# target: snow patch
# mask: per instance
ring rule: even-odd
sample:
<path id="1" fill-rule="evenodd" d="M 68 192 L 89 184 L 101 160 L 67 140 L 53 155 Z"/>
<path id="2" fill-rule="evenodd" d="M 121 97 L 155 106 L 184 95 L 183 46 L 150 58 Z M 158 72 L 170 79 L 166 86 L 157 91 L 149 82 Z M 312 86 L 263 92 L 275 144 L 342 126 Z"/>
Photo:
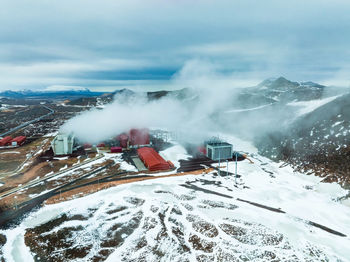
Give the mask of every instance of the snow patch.
<path id="1" fill-rule="evenodd" d="M 269 103 L 271 104 L 268 104 L 252 108 L 244 109 L 233 109 L 225 111 L 223 112 L 226 113 L 235 113 L 240 112 L 253 111 L 257 110 L 273 105 L 273 103 Z"/>
<path id="2" fill-rule="evenodd" d="M 20 154 L 20 152 L 16 151 L 11 151 L 7 152 L 1 152 L 0 154 Z"/>
<path id="3" fill-rule="evenodd" d="M 123 162 L 120 162 L 120 169 L 130 172 L 136 172 L 138 171 L 136 167 L 135 166 L 130 164 L 125 161 L 121 161 Z"/>
<path id="4" fill-rule="evenodd" d="M 290 258 L 295 255 L 294 260 L 303 261 L 320 261 L 319 257 L 315 257 L 306 247 L 312 247 L 322 251 L 328 261 L 347 261 L 350 256 L 350 232 L 349 223 L 350 211 L 348 201 L 341 202 L 336 200 L 346 195 L 348 192 L 335 183 L 321 183 L 322 178 L 294 172 L 292 168 L 272 161 L 259 155 L 251 144 L 227 135 L 227 141 L 233 143 L 235 148 L 249 153 L 255 164 L 245 161 L 238 162 L 238 172 L 246 188 L 238 188 L 234 186 L 234 178 L 216 176 L 212 173 L 201 175 L 193 175 L 162 178 L 117 186 L 81 198 L 43 207 L 27 216 L 18 227 L 0 231 L 9 239 L 3 248 L 6 261 L 33 261 L 32 256 L 24 243 L 25 229 L 37 226 L 56 218 L 65 213 L 69 215 L 83 215 L 89 219 L 80 222 L 83 227 L 82 232 L 71 239 L 75 244 L 79 244 L 83 237 L 92 235 L 105 236 L 110 232 L 110 226 L 117 224 L 122 225 L 130 220 L 137 213 L 142 213 L 144 218 L 155 218 L 155 228 L 146 231 L 139 225 L 131 235 L 122 235 L 124 242 L 108 257 L 107 261 L 119 261 L 126 256 L 131 256 L 137 260 L 139 252 L 131 247 L 144 236 L 147 241 L 147 247 L 159 247 L 164 251 L 164 261 L 185 260 L 196 261 L 192 254 L 200 254 L 200 251 L 193 249 L 188 242 L 189 235 L 193 230 L 193 224 L 187 219 L 188 215 L 197 216 L 213 225 L 218 229 L 222 223 L 228 223 L 229 219 L 243 221 L 250 224 L 249 229 L 259 231 L 262 227 L 272 234 L 283 234 L 283 239 L 289 243 L 290 249 L 272 245 L 268 247 L 280 258 Z M 155 240 L 163 225 L 159 221 L 160 212 L 164 212 L 164 225 L 170 238 L 174 237 L 171 228 L 172 219 L 176 218 L 184 232 L 185 244 L 191 248 L 191 252 L 181 254 L 177 252 L 177 242 Z M 250 244 L 243 244 L 219 230 L 216 238 L 208 239 L 201 235 L 202 238 L 216 242 L 217 248 L 228 249 L 233 246 L 237 252 L 245 253 L 250 248 L 260 248 Z M 312 226 L 306 221 L 312 221 L 343 233 L 348 237 L 341 237 Z M 283 210 L 285 214 L 270 211 L 238 200 L 242 199 Z M 175 145 L 164 152 L 170 159 L 177 160 L 176 153 L 184 153 L 183 149 Z M 222 203 L 223 208 L 234 204 L 234 209 L 207 207 L 203 208 L 203 201 Z M 128 208 L 123 215 L 108 214 L 109 211 L 118 206 L 124 206 Z M 89 255 L 100 252 L 99 239 L 93 239 L 92 243 L 93 247 Z M 66 221 L 51 232 L 77 225 L 77 222 Z M 143 204 L 135 205 L 125 200 L 132 197 L 144 200 Z M 145 261 L 158 261 L 151 249 Z M 178 207 L 182 214 L 171 215 L 171 209 Z M 182 185 L 194 185 L 208 192 L 185 187 Z M 235 162 L 229 162 L 229 172 L 234 172 Z M 129 165 L 118 156 L 116 158 L 123 165 Z M 88 215 L 92 209 L 97 210 L 93 216 Z M 153 212 L 150 207 L 156 207 L 160 211 Z M 188 205 L 192 208 L 187 210 L 184 205 Z M 90 241 L 88 237 L 85 241 Z"/>
<path id="5" fill-rule="evenodd" d="M 175 145 L 171 147 L 159 152 L 160 155 L 166 160 L 170 160 L 175 166 L 175 167 L 179 168 L 180 166 L 179 160 L 183 159 L 187 159 L 192 156 L 187 154 L 187 153 L 186 149 L 182 146 L 178 144 L 175 144 Z"/>
<path id="6" fill-rule="evenodd" d="M 307 114 L 328 103 L 336 99 L 339 95 L 338 96 L 334 96 L 322 99 L 317 100 L 305 101 L 295 102 L 291 102 L 286 105 L 296 107 L 301 107 L 296 114 L 297 117 Z"/>

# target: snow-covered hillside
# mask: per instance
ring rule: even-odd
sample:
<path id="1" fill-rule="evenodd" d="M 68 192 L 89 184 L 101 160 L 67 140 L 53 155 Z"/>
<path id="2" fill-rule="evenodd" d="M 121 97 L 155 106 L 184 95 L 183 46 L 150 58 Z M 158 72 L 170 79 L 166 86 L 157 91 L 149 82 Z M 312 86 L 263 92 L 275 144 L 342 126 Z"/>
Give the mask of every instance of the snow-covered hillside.
<path id="1" fill-rule="evenodd" d="M 333 97 L 328 97 L 323 99 L 307 101 L 293 102 L 288 103 L 287 105 L 290 106 L 294 106 L 299 108 L 299 109 L 296 114 L 296 117 L 299 117 L 312 112 L 316 109 L 332 101 L 338 97 L 339 96 L 331 96 Z"/>
<path id="2" fill-rule="evenodd" d="M 257 154 L 254 146 L 234 139 L 239 148 L 250 152 L 254 164 L 244 161 L 238 163 L 238 171 L 244 184 L 235 187 L 234 177 L 220 177 L 214 172 L 207 174 L 162 178 L 118 186 L 82 198 L 44 207 L 32 213 L 16 228 L 0 231 L 0 235 L 6 236 L 6 244 L 1 249 L 6 261 L 135 261 L 350 261 L 350 200 L 338 201 L 348 193 L 337 184 L 320 183 L 320 178 L 293 172 L 292 168 L 282 163 L 275 163 Z M 229 163 L 229 171 L 233 172 L 235 163 Z M 221 169 L 226 172 L 226 166 Z"/>

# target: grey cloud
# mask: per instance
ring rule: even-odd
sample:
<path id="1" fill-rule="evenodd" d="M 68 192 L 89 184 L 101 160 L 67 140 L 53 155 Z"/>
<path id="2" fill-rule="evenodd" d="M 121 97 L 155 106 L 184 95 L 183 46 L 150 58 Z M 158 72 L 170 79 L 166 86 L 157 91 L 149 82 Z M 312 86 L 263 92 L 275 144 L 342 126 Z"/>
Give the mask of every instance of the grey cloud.
<path id="1" fill-rule="evenodd" d="M 334 81 L 345 83 L 349 81 L 348 72 L 350 57 L 348 49 L 350 45 L 350 21 L 347 16 L 350 11 L 350 2 L 343 0 L 280 1 L 276 0 L 260 1 L 256 0 L 180 1 L 141 0 L 121 1 L 104 0 L 98 1 L 89 0 L 35 1 L 3 0 L 0 12 L 0 89 L 40 88 L 51 85 L 67 85 L 90 86 L 101 89 L 115 85 L 110 82 L 136 80 L 142 85 L 142 81 L 159 80 L 161 84 L 167 79 L 171 81 L 172 74 L 194 59 L 208 61 L 219 66 L 221 72 L 236 76 L 237 80 L 245 78 L 262 78 L 281 75 L 297 80 L 310 80 L 330 83 Z M 124 61 L 119 63 L 105 61 Z"/>

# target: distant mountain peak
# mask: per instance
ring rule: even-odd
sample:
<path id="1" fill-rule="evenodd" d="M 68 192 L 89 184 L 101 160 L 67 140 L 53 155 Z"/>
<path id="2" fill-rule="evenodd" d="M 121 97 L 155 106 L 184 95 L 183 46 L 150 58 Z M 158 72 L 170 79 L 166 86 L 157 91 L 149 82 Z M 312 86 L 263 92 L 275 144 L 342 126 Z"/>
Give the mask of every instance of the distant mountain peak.
<path id="1" fill-rule="evenodd" d="M 88 88 L 79 86 L 75 86 L 57 85 L 51 85 L 53 86 L 49 86 L 44 89 L 43 92 L 90 92 L 90 90 Z"/>
<path id="2" fill-rule="evenodd" d="M 115 91 L 111 93 L 114 94 L 119 94 L 128 95 L 132 95 L 136 93 L 130 89 L 126 88 L 122 88 L 124 89 L 115 90 Z"/>
<path id="3" fill-rule="evenodd" d="M 41 98 L 56 98 L 66 96 L 71 96 L 75 97 L 80 96 L 85 96 L 89 97 L 94 96 L 98 96 L 104 93 L 105 92 L 93 92 L 86 88 L 73 89 L 54 89 L 56 90 L 49 88 L 51 89 L 37 90 L 22 90 L 16 91 L 8 90 L 1 92 L 0 91 L 0 96 L 3 97 L 20 99 L 32 97 Z"/>
<path id="4" fill-rule="evenodd" d="M 258 85 L 258 86 L 265 87 L 278 88 L 276 87 L 288 86 L 289 87 L 296 86 L 294 87 L 299 86 L 299 83 L 295 82 L 293 82 L 289 80 L 284 77 L 281 76 L 277 78 L 270 78 L 265 80 Z"/>
<path id="5" fill-rule="evenodd" d="M 279 89 L 303 87 L 310 88 L 324 88 L 325 86 L 319 84 L 311 81 L 300 82 L 294 82 L 289 80 L 284 77 L 281 76 L 277 78 L 269 78 L 265 80 L 258 85 L 258 87 L 262 88 L 266 88 Z"/>

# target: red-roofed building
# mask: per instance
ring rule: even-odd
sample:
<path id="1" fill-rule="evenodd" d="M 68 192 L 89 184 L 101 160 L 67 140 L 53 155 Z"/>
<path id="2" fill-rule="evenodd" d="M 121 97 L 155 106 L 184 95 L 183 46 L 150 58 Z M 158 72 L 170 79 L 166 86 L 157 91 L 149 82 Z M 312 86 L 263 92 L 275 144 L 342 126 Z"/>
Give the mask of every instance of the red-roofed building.
<path id="1" fill-rule="evenodd" d="M 122 153 L 122 147 L 116 146 L 115 147 L 111 147 L 111 149 L 110 147 L 111 153 Z"/>
<path id="2" fill-rule="evenodd" d="M 19 136 L 15 138 L 11 141 L 11 144 L 14 146 L 18 146 L 16 145 L 21 146 L 26 140 L 26 136 Z"/>
<path id="3" fill-rule="evenodd" d="M 144 147 L 137 149 L 138 154 L 140 158 L 148 169 L 151 171 L 169 170 L 171 167 L 168 162 L 163 159 L 153 148 L 147 147 Z"/>
<path id="4" fill-rule="evenodd" d="M 4 137 L 4 138 L 0 140 L 0 146 L 6 146 L 11 144 L 12 138 L 11 136 L 8 136 Z"/>

